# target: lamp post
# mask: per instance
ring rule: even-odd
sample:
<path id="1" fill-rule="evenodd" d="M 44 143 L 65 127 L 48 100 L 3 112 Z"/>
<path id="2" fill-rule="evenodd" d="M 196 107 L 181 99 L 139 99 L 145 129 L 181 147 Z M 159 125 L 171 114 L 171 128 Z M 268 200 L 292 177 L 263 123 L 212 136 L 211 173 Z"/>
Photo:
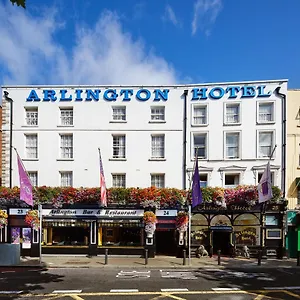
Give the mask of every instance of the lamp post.
<path id="1" fill-rule="evenodd" d="M 12 139 L 13 121 L 13 100 L 8 95 L 10 94 L 6 91 L 4 91 L 4 97 L 6 101 L 10 103 L 10 138 L 9 145 L 10 149 L 9 154 L 9 187 L 12 188 Z"/>

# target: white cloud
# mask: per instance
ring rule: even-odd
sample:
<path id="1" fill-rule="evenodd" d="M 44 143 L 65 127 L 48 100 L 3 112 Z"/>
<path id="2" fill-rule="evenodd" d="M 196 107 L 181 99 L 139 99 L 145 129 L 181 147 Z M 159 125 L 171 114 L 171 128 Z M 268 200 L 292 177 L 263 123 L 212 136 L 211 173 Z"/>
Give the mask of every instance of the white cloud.
<path id="1" fill-rule="evenodd" d="M 174 11 L 170 5 L 166 5 L 165 10 L 165 12 L 162 18 L 165 21 L 169 21 L 175 26 L 181 26 L 180 22 L 179 21 L 176 16 Z"/>
<path id="2" fill-rule="evenodd" d="M 31 16 L 27 11 L 8 5 L 0 5 L 0 69 L 6 69 L 4 77 L 0 79 L 1 84 L 88 84 L 153 85 L 174 84 L 180 81 L 178 74 L 170 64 L 163 58 L 155 54 L 153 50 L 148 50 L 141 40 L 134 40 L 129 33 L 124 31 L 117 15 L 109 11 L 104 11 L 94 26 L 90 27 L 78 24 L 75 30 L 76 34 L 76 44 L 71 44 L 65 49 L 57 40 L 57 32 L 62 31 L 60 36 L 73 33 L 65 31 L 64 26 L 59 21 L 58 15 L 55 10 L 49 11 L 42 17 Z"/>
<path id="3" fill-rule="evenodd" d="M 222 4 L 221 0 L 196 0 L 194 6 L 192 26 L 192 35 L 195 35 L 199 27 L 203 32 L 204 32 L 206 36 L 210 35 L 211 29 L 217 18 L 222 9 Z"/>

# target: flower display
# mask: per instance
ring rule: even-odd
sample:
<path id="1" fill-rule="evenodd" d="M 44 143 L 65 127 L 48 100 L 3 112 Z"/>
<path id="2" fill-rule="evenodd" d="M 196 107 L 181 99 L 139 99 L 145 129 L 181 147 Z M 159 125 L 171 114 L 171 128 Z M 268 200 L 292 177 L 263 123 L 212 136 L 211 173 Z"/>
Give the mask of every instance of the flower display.
<path id="1" fill-rule="evenodd" d="M 145 208 L 150 207 L 158 209 L 162 209 L 170 207 L 180 208 L 185 202 L 188 196 L 192 195 L 188 191 L 171 188 L 162 188 L 151 187 L 147 188 L 111 188 L 107 189 L 107 199 L 108 205 L 131 205 Z M 55 207 L 59 208 L 65 205 L 80 204 L 96 204 L 100 202 L 100 188 L 84 188 L 62 187 L 50 187 L 42 186 L 36 188 L 33 192 L 34 204 L 50 204 Z M 201 188 L 204 203 L 213 203 L 217 205 L 239 204 L 255 205 L 258 201 L 258 194 L 256 186 L 238 186 L 234 188 L 210 187 L 205 187 Z M 6 187 L 0 187 L 0 205 L 6 206 L 18 204 L 26 208 L 26 204 L 18 198 L 20 195 L 19 188 L 15 187 L 11 189 Z M 273 197 L 271 201 L 278 202 L 282 196 L 281 190 L 277 187 L 272 187 Z"/>
<path id="2" fill-rule="evenodd" d="M 6 212 L 7 211 L 1 210 L 0 211 L 0 229 L 4 227 L 6 224 L 7 226 L 7 220 L 8 216 Z"/>
<path id="3" fill-rule="evenodd" d="M 25 218 L 25 222 L 31 227 L 35 230 L 39 230 L 39 226 L 40 226 L 39 222 L 38 211 L 36 210 L 29 210 L 26 215 Z"/>
<path id="4" fill-rule="evenodd" d="M 185 231 L 183 232 L 187 231 L 188 223 L 189 218 L 187 212 L 181 211 L 182 212 L 178 212 L 176 219 L 176 227 L 178 231 Z"/>
<path id="5" fill-rule="evenodd" d="M 145 232 L 146 232 L 148 237 L 152 237 L 153 233 L 154 233 L 156 228 L 157 218 L 155 214 L 151 211 L 148 211 L 144 213 L 143 218 L 145 225 Z"/>

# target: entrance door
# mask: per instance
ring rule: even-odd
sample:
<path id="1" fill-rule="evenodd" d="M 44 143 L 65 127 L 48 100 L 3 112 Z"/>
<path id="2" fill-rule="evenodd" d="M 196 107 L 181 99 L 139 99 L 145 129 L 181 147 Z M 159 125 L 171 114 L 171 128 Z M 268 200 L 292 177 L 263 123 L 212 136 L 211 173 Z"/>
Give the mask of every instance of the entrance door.
<path id="1" fill-rule="evenodd" d="M 176 248 L 175 239 L 174 230 L 168 230 L 160 231 L 156 230 L 155 236 L 156 246 L 156 254 L 159 255 L 168 255 L 172 256 L 175 255 L 177 247 Z"/>
<path id="2" fill-rule="evenodd" d="M 221 250 L 221 254 L 224 255 L 229 255 L 230 253 L 230 238 L 231 232 L 227 231 L 221 231 L 223 230 L 218 231 L 214 230 L 216 231 L 213 231 L 213 250 L 215 254 L 216 254 L 218 250 Z"/>

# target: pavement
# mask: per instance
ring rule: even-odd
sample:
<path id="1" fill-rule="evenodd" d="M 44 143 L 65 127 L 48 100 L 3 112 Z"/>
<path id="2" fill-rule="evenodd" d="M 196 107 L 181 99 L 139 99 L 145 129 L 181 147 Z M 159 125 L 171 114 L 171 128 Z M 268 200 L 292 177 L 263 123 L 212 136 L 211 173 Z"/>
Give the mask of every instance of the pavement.
<path id="1" fill-rule="evenodd" d="M 145 259 L 138 256 L 108 256 L 107 264 L 105 264 L 105 258 L 102 254 L 101 256 L 89 257 L 82 255 L 43 255 L 40 262 L 40 258 L 22 257 L 19 265 L 12 267 L 29 267 L 38 268 L 42 267 L 47 268 L 120 268 L 141 269 L 143 268 L 152 269 L 171 268 L 169 269 L 192 268 L 256 268 L 292 268 L 297 267 L 297 259 L 263 259 L 260 266 L 257 259 L 252 259 L 221 257 L 220 265 L 218 265 L 218 260 L 217 256 L 196 258 L 192 257 L 189 265 L 189 260 L 187 257 L 184 265 L 184 258 L 179 258 L 167 256 L 157 256 L 154 258 L 148 258 L 147 265 Z M 5 266 L 0 266 L 1 269 Z"/>

